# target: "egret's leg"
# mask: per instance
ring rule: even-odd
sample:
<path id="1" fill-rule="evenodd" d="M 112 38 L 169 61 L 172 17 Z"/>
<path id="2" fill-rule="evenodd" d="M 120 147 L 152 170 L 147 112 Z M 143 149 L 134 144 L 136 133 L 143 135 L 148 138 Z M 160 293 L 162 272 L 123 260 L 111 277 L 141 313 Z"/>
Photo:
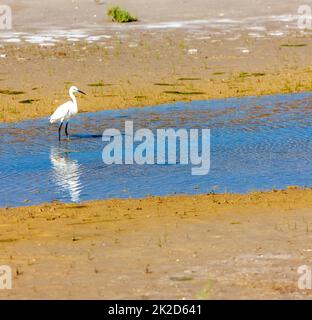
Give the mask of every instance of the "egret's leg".
<path id="1" fill-rule="evenodd" d="M 61 123 L 58 130 L 59 134 L 59 142 L 61 139 L 61 130 L 63 123 L 62 121 Z"/>
<path id="2" fill-rule="evenodd" d="M 69 137 L 68 130 L 68 120 L 65 127 L 65 133 L 67 137 Z"/>

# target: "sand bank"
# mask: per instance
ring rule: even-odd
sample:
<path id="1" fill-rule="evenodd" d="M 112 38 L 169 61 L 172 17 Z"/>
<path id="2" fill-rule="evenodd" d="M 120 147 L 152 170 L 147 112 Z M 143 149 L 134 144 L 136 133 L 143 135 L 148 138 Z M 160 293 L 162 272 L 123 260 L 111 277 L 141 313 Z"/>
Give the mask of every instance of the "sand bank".
<path id="1" fill-rule="evenodd" d="M 174 30 L 163 32 L 142 31 L 119 33 L 113 32 L 109 37 L 99 42 L 90 43 L 86 40 L 77 42 L 60 41 L 50 46 L 42 46 L 38 44 L 15 45 L 6 43 L 0 51 L 0 121 L 9 122 L 49 116 L 56 107 L 68 99 L 68 88 L 74 84 L 86 92 L 87 96 L 79 97 L 79 112 L 89 112 L 110 109 L 118 109 L 147 106 L 179 101 L 202 100 L 214 98 L 311 91 L 312 61 L 309 48 L 312 44 L 311 37 L 307 36 L 255 39 L 243 33 L 237 40 L 228 40 L 225 36 L 210 36 L 204 41 L 200 33 L 190 34 L 184 30 Z"/>
<path id="2" fill-rule="evenodd" d="M 310 298 L 310 291 L 299 290 L 297 286 L 297 267 L 303 264 L 312 265 L 310 244 L 311 234 L 311 189 L 290 188 L 283 191 L 259 192 L 243 195 L 221 195 L 183 196 L 129 200 L 114 200 L 75 204 L 49 204 L 33 207 L 10 209 L 0 209 L 0 263 L 12 265 L 14 275 L 12 291 L 0 291 L 1 298 L 121 298 L 125 299 L 158 298 L 194 298 L 203 299 L 226 298 Z"/>

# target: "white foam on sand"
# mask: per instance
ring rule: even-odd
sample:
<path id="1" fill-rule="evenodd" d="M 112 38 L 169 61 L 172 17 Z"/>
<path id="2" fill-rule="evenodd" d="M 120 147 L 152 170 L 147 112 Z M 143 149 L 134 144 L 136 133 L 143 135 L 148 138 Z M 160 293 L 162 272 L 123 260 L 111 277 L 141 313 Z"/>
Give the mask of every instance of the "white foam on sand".
<path id="1" fill-rule="evenodd" d="M 24 37 L 24 40 L 29 43 L 38 44 L 44 43 L 46 42 L 50 42 L 54 40 L 53 37 L 49 36 L 35 35 L 31 35 L 33 36 L 28 36 Z"/>
<path id="2" fill-rule="evenodd" d="M 240 47 L 236 48 L 242 53 L 245 54 L 249 54 L 250 52 L 250 50 L 248 48 L 244 47 Z"/>
<path id="3" fill-rule="evenodd" d="M 53 43 L 57 41 L 64 40 L 75 42 L 83 40 L 90 42 L 96 42 L 105 39 L 111 39 L 112 37 L 123 38 L 129 37 L 132 29 L 138 29 L 154 31 L 158 34 L 158 29 L 162 31 L 185 28 L 191 33 L 199 33 L 204 30 L 206 34 L 197 35 L 198 40 L 202 40 L 209 39 L 207 32 L 209 36 L 214 35 L 227 35 L 227 40 L 237 40 L 236 36 L 240 30 L 246 30 L 250 37 L 259 38 L 266 36 L 276 37 L 286 35 L 290 29 L 296 26 L 298 15 L 281 14 L 283 15 L 274 15 L 249 17 L 238 20 L 226 18 L 222 15 L 212 19 L 160 22 L 150 23 L 138 22 L 125 25 L 111 23 L 104 26 L 89 26 L 78 29 L 46 28 L 42 30 L 36 30 L 33 32 L 10 32 L 0 33 L 0 42 L 14 43 L 25 42 L 36 44 Z M 114 32 L 114 36 L 107 33 L 103 34 L 103 27 L 110 32 Z"/>
<path id="4" fill-rule="evenodd" d="M 77 42 L 80 40 L 77 38 L 67 38 L 66 40 L 70 42 Z"/>
<path id="5" fill-rule="evenodd" d="M 9 43 L 17 43 L 21 42 L 21 39 L 17 38 L 7 38 L 9 39 L 5 39 L 2 41 Z"/>
<path id="6" fill-rule="evenodd" d="M 255 32 L 249 32 L 248 35 L 249 36 L 253 38 L 263 38 L 266 37 L 262 34 Z"/>
<path id="7" fill-rule="evenodd" d="M 101 40 L 102 37 L 100 36 L 89 36 L 85 39 L 90 42 L 95 42 Z"/>
<path id="8" fill-rule="evenodd" d="M 281 31 L 272 31 L 268 32 L 269 37 L 270 36 L 279 37 L 285 35 L 285 33 Z"/>
<path id="9" fill-rule="evenodd" d="M 51 43 L 47 42 L 48 43 L 40 43 L 39 45 L 42 47 L 50 47 L 55 46 L 55 43 Z"/>

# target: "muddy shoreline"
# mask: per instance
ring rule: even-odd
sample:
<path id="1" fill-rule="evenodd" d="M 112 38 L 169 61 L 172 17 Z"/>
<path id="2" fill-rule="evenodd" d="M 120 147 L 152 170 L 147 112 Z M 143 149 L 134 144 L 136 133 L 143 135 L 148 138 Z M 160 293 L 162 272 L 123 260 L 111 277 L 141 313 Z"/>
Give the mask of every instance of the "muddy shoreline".
<path id="1" fill-rule="evenodd" d="M 271 39 L 251 39 L 246 35 L 234 41 L 220 39 L 217 43 L 211 40 L 198 40 L 197 36 L 188 40 L 188 32 L 181 30 L 154 33 L 139 31 L 132 34 L 114 34 L 103 43 L 89 43 L 82 41 L 72 43 L 60 42 L 51 47 L 29 44 L 20 45 L 4 44 L 0 51 L 0 94 L 0 122 L 12 122 L 49 116 L 57 106 L 68 99 L 67 89 L 74 84 L 86 91 L 88 96 L 79 98 L 79 112 L 90 112 L 109 109 L 121 109 L 156 105 L 178 101 L 204 100 L 217 98 L 311 91 L 312 68 L 312 59 L 309 51 L 312 41 L 310 36 L 286 37 Z"/>
<path id="2" fill-rule="evenodd" d="M 311 220 L 311 190 L 293 190 L 243 195 L 208 195 L 101 201 L 76 205 L 51 203 L 34 207 L 24 207 L 13 209 L 0 208 L 0 263 L 12 266 L 14 276 L 12 291 L 0 291 L 0 298 L 11 299 L 79 299 L 151 299 L 234 299 L 283 299 L 311 298 L 310 291 L 299 290 L 297 286 L 297 268 L 301 265 L 312 265 L 309 243 Z M 308 49 L 311 44 L 311 38 L 282 39 L 248 42 L 249 55 L 234 48 L 247 45 L 244 38 L 234 45 L 227 43 L 214 44 L 201 42 L 201 46 L 181 42 L 185 35 L 175 32 L 157 42 L 149 35 L 141 35 L 139 48 L 129 48 L 129 43 L 121 43 L 119 49 L 105 49 L 95 44 L 59 44 L 52 48 L 43 48 L 35 45 L 21 46 L 5 45 L 5 58 L 0 59 L 1 71 L 0 122 L 12 122 L 47 116 L 61 103 L 67 99 L 66 89 L 73 83 L 88 92 L 88 97 L 79 98 L 80 112 L 125 108 L 199 99 L 305 91 L 311 90 L 311 56 Z M 189 54 L 189 49 L 198 48 L 197 54 Z"/>
<path id="3" fill-rule="evenodd" d="M 0 299 L 222 299 L 311 299 L 311 290 L 299 290 L 297 268 L 301 265 L 312 266 L 311 230 L 312 190 L 290 187 L 286 190 L 243 194 L 232 194 L 160 197 L 138 199 L 94 201 L 77 204 L 52 203 L 18 208 L 0 208 L 0 264 L 11 265 L 13 272 L 13 290 L 0 290 Z M 227 1 L 213 1 L 212 12 L 203 0 L 181 5 L 177 11 L 166 10 L 175 6 L 176 1 L 150 1 L 149 5 L 156 10 L 147 10 L 143 0 L 131 5 L 125 0 L 120 2 L 140 17 L 149 27 L 133 29 L 104 28 L 100 38 L 69 34 L 66 39 L 53 40 L 48 33 L 43 40 L 37 34 L 0 36 L 0 122 L 15 122 L 49 116 L 56 107 L 68 99 L 67 89 L 74 84 L 88 93 L 87 97 L 79 97 L 79 112 L 84 112 L 150 106 L 172 102 L 311 91 L 312 81 L 311 33 L 292 29 L 284 22 L 282 32 L 279 24 L 265 28 L 256 25 L 244 29 L 210 28 L 175 28 L 175 21 L 205 18 L 221 19 L 226 22 L 255 14 L 276 15 L 296 12 L 300 1 L 261 1 L 261 6 L 241 5 L 245 10 L 229 7 Z M 88 1 L 81 1 L 80 10 L 75 0 L 62 8 L 63 1 L 47 1 L 48 19 L 40 1 L 33 1 L 33 8 L 29 8 L 29 1 L 11 1 L 13 10 L 17 31 L 22 33 L 47 24 L 69 28 L 77 28 L 79 17 L 85 26 L 91 24 L 106 25 L 104 6 L 91 6 Z M 159 27 L 159 23 L 171 23 L 166 31 Z"/>
<path id="4" fill-rule="evenodd" d="M 13 290 L 0 292 L 0 298 L 16 299 L 24 298 L 90 299 L 152 299 L 230 299 L 234 298 L 249 299 L 286 299 L 312 298 L 309 290 L 299 290 L 297 286 L 297 268 L 303 264 L 311 264 L 312 258 L 309 244 L 311 236 L 311 189 L 292 188 L 283 191 L 258 192 L 245 195 L 214 195 L 159 197 L 131 200 L 112 200 L 75 204 L 45 204 L 34 207 L 7 209 L 0 209 L 0 262 L 11 265 L 14 273 Z"/>

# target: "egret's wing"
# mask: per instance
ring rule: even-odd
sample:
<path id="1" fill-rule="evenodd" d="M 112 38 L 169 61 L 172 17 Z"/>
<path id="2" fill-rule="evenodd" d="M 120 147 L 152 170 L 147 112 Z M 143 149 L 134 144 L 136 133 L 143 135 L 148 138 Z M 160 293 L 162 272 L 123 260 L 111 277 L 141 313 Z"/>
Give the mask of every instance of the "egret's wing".
<path id="1" fill-rule="evenodd" d="M 63 121 L 64 119 L 68 114 L 69 113 L 73 103 L 71 102 L 73 101 L 68 101 L 57 108 L 55 112 L 51 115 L 50 119 L 50 123 L 53 123 L 59 121 Z"/>

